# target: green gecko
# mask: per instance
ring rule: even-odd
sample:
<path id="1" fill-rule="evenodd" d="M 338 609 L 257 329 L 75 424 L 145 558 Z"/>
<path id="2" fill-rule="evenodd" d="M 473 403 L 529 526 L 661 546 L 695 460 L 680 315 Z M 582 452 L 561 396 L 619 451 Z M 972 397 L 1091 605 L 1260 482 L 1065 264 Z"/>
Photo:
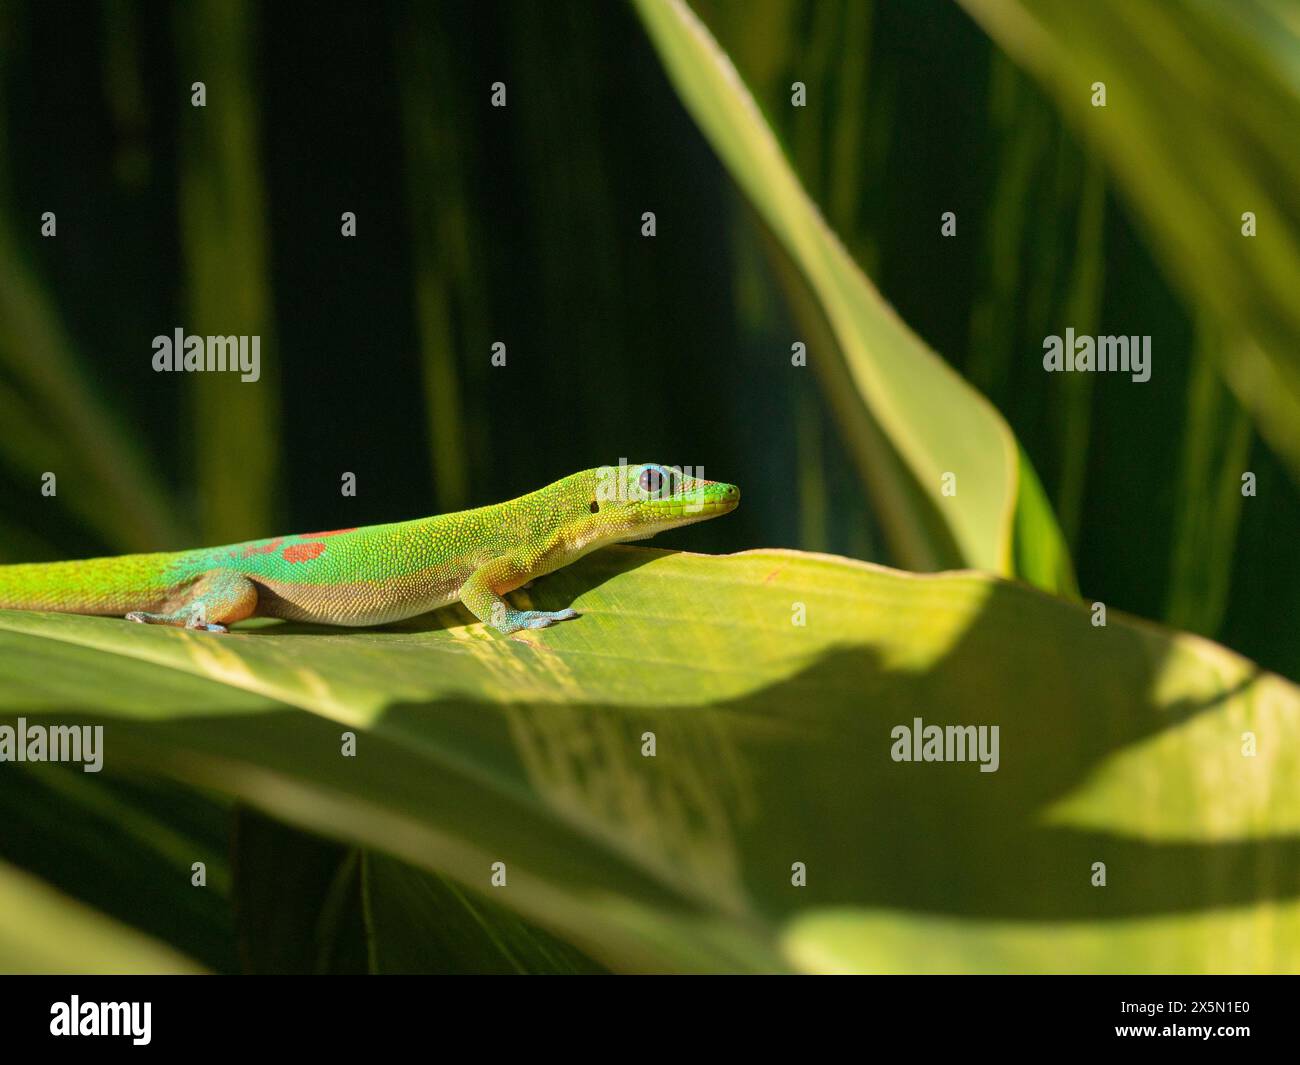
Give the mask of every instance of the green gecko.
<path id="1" fill-rule="evenodd" d="M 578 472 L 539 490 L 504 503 L 412 521 L 266 539 L 215 548 L 59 562 L 0 566 L 0 608 L 121 616 L 131 621 L 224 633 L 230 624 L 256 616 L 342 626 L 380 625 L 425 613 L 459 600 L 480 620 L 505 633 L 544 627 L 578 616 L 572 608 L 558 611 L 516 610 L 502 596 L 603 546 L 633 540 L 730 512 L 740 501 L 737 486 L 695 478 L 665 465 L 620 466 Z"/>

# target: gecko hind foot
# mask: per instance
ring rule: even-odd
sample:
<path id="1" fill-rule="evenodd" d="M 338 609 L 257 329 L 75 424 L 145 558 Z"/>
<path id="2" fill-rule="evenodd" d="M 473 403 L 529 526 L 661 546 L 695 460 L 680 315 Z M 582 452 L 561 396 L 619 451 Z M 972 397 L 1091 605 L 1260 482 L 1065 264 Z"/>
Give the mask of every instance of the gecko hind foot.
<path id="1" fill-rule="evenodd" d="M 188 615 L 181 613 L 168 615 L 136 611 L 125 614 L 125 620 L 136 623 L 145 624 L 164 625 L 223 634 L 228 633 L 228 628 L 224 625 L 212 623 L 202 623 L 188 619 Z"/>
<path id="2" fill-rule="evenodd" d="M 189 588 L 192 598 L 183 606 L 169 613 L 155 613 L 136 610 L 125 615 L 126 619 L 136 623 L 182 627 L 188 630 L 224 634 L 228 632 L 228 625 L 253 616 L 257 602 L 256 588 L 245 576 L 232 571 L 217 571 L 206 574 Z"/>
<path id="3" fill-rule="evenodd" d="M 569 608 L 558 611 L 542 611 L 530 610 L 516 612 L 514 617 L 509 619 L 510 628 L 502 631 L 516 631 L 520 629 L 538 629 L 548 627 L 559 622 L 572 619 L 579 616 L 576 610 Z"/>

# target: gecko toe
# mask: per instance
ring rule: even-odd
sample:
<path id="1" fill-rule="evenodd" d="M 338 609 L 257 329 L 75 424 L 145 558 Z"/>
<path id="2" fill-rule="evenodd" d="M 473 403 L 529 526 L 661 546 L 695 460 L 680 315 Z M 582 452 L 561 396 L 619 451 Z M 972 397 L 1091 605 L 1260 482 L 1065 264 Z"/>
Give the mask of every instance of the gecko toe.
<path id="1" fill-rule="evenodd" d="M 524 611 L 519 619 L 519 627 L 530 629 L 536 629 L 548 627 L 562 621 L 571 619 L 578 616 L 577 612 L 570 607 L 560 611 Z"/>

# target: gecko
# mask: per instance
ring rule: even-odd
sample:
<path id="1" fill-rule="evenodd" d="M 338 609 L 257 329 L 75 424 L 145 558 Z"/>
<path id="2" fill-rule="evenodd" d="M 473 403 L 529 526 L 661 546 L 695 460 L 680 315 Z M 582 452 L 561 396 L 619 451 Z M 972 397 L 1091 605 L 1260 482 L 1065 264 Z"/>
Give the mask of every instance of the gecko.
<path id="1" fill-rule="evenodd" d="M 514 609 L 503 596 L 605 545 L 648 538 L 656 533 L 729 513 L 739 504 L 739 487 L 688 475 L 673 466 L 618 464 L 579 472 L 518 498 L 498 504 L 409 521 L 270 538 L 217 547 L 78 560 L 0 566 L 0 608 L 115 616 L 134 622 L 224 633 L 231 624 L 257 616 L 336 626 L 375 626 L 405 619 L 460 601 L 476 618 L 503 633 L 546 627 L 579 616 L 573 608 L 552 611 Z"/>

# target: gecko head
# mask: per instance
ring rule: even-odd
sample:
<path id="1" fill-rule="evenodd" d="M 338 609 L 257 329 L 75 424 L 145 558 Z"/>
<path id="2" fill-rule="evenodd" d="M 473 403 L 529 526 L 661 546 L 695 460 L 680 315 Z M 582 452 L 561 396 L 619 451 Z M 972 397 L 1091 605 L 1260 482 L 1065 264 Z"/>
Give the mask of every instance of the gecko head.
<path id="1" fill-rule="evenodd" d="M 739 503 L 740 489 L 734 485 L 702 479 L 690 469 L 649 463 L 597 468 L 576 476 L 582 513 L 574 515 L 576 527 L 575 546 L 580 547 L 643 539 L 665 530 L 709 519 L 733 511 Z"/>

